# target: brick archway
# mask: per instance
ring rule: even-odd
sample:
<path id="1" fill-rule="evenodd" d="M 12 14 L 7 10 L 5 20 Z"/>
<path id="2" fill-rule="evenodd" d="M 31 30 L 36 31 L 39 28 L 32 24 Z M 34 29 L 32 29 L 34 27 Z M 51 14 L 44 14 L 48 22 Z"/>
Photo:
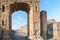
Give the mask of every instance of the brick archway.
<path id="1" fill-rule="evenodd" d="M 28 33 L 27 31 L 28 34 L 27 34 L 29 37 L 29 18 L 30 8 L 28 4 L 24 3 L 13 3 L 15 4 L 10 4 L 10 8 L 9 17 L 9 21 L 10 25 L 9 23 L 10 27 L 9 30 L 10 28 L 10 36 L 12 32 L 12 23 L 11 25 L 12 18 L 11 20 L 12 15 L 11 14 L 16 11 L 21 10 L 26 12 L 27 14 L 27 20 L 28 18 L 27 23 L 28 24 L 27 27 L 28 25 L 27 29 Z"/>
<path id="2" fill-rule="evenodd" d="M 3 28 L 8 31 L 4 31 L 4 38 L 10 38 L 11 32 L 12 29 L 11 29 L 11 13 L 18 10 L 23 10 L 23 11 L 26 11 L 28 15 L 28 35 L 30 39 L 33 39 L 35 35 L 35 32 L 36 30 L 40 29 L 40 9 L 39 9 L 40 7 L 39 7 L 39 0 L 35 0 L 33 1 L 33 0 L 14 0 L 14 1 L 13 0 L 3 1 L 1 2 L 1 10 L 0 10 L 1 12 L 0 13 L 1 13 L 1 15 L 3 15 L 3 16 L 1 16 L 1 22 L 2 22 L 3 19 L 4 25 L 1 25 L 3 29 Z M 40 37 L 40 35 L 38 37 Z M 5 10 L 3 11 L 3 10 Z M 5 34 L 7 34 L 5 35 Z M 3 6 L 2 6 L 3 5 Z M 2 23 L 1 23 L 2 24 Z M 7 36 L 6 36 L 7 35 Z"/>

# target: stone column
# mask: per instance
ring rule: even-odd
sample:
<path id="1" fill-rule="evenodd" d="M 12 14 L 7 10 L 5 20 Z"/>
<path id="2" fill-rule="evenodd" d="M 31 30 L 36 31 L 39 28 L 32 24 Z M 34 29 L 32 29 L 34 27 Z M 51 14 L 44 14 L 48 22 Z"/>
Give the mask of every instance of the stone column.
<path id="1" fill-rule="evenodd" d="M 34 30 L 33 25 L 33 7 L 31 5 L 30 9 L 30 13 L 28 14 L 29 16 L 29 38 L 32 39 L 33 39 L 34 33 L 33 28 Z"/>
<path id="2" fill-rule="evenodd" d="M 33 6 L 33 23 L 34 27 L 33 25 L 34 29 L 34 40 L 41 40 L 40 35 L 40 8 L 39 4 L 40 6 L 39 0 L 35 0 Z"/>
<path id="3" fill-rule="evenodd" d="M 46 11 L 42 10 L 44 11 L 39 12 L 42 14 L 40 14 L 41 22 L 41 34 L 43 38 L 43 40 L 47 40 L 47 15 Z"/>
<path id="4" fill-rule="evenodd" d="M 0 28 L 1 26 L 1 18 L 2 10 L 2 6 L 0 2 Z"/>
<path id="5" fill-rule="evenodd" d="M 1 3 L 0 5 L 0 40 L 1 38 L 1 18 L 2 10 Z"/>
<path id="6" fill-rule="evenodd" d="M 4 17 L 4 28 L 5 26 L 4 31 L 4 39 L 2 40 L 9 40 L 11 35 L 10 32 L 11 29 L 9 28 L 11 27 L 10 24 L 11 24 L 9 16 L 10 17 L 11 16 L 10 13 L 9 5 L 6 4 L 5 6 Z"/>
<path id="7" fill-rule="evenodd" d="M 35 38 L 40 38 L 40 13 L 39 4 L 35 3 L 37 4 L 32 4 L 30 8 L 29 19 L 29 29 L 30 33 L 29 31 L 29 37 L 33 39 L 34 40 Z M 37 40 L 38 40 L 39 39 L 37 39 Z"/>

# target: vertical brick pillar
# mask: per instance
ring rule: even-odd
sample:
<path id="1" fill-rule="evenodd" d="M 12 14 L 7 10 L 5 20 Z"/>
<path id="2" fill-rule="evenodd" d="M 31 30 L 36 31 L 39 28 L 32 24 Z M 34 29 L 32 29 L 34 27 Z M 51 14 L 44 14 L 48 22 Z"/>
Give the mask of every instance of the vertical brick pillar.
<path id="1" fill-rule="evenodd" d="M 31 6 L 30 10 L 31 8 L 29 15 L 29 38 L 32 39 L 34 38 L 34 33 L 33 28 L 34 30 L 33 25 L 33 7 Z"/>
<path id="2" fill-rule="evenodd" d="M 41 22 L 41 36 L 42 36 L 44 40 L 47 40 L 47 15 L 46 11 L 42 10 L 44 11 L 39 12 L 42 14 L 40 14 Z"/>

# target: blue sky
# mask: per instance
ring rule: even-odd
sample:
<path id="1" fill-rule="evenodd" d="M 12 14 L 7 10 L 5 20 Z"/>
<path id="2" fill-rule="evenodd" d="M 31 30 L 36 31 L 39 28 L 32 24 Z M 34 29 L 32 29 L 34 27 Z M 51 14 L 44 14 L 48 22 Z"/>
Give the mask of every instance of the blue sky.
<path id="1" fill-rule="evenodd" d="M 50 19 L 55 19 L 56 21 L 60 21 L 60 0 L 40 0 L 40 10 L 46 10 L 47 12 L 47 18 Z"/>
<path id="2" fill-rule="evenodd" d="M 60 0 L 40 0 L 40 11 L 43 10 L 47 11 L 47 19 L 55 19 L 56 21 L 60 21 Z M 27 15 L 25 11 L 18 10 L 20 11 L 15 11 L 12 15 L 12 29 L 16 30 L 17 29 L 18 29 L 22 26 L 26 24 L 27 24 Z"/>
<path id="3" fill-rule="evenodd" d="M 27 24 L 27 13 L 24 11 L 18 10 L 20 11 L 15 11 L 12 15 L 12 29 L 16 30 L 20 28 L 22 26 L 26 24 Z"/>

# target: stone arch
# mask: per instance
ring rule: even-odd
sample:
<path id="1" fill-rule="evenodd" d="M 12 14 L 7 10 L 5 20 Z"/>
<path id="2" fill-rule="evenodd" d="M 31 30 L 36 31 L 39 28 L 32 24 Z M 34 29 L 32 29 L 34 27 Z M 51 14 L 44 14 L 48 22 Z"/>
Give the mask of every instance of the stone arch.
<path id="1" fill-rule="evenodd" d="M 9 14 L 9 22 L 10 24 L 9 24 L 11 28 L 10 27 L 10 31 L 11 33 L 12 26 L 10 25 L 12 25 L 11 22 L 11 14 L 16 11 L 20 10 L 24 11 L 28 14 L 27 17 L 30 17 L 29 16 L 30 6 L 26 3 L 14 3 L 9 5 L 10 9 Z M 28 19 L 28 26 L 27 24 L 28 28 L 27 26 L 28 34 L 27 34 L 29 37 L 29 18 Z"/>
<path id="2" fill-rule="evenodd" d="M 31 34 L 33 37 L 34 32 L 33 32 L 33 28 L 31 30 L 30 27 L 30 24 L 32 28 L 33 26 L 33 10 L 32 9 L 34 8 L 30 7 L 31 6 L 27 3 L 12 3 L 14 4 L 10 4 L 9 7 L 10 11 L 9 9 L 9 31 L 11 32 L 9 32 L 11 36 L 12 31 L 10 30 L 12 29 L 11 24 L 11 14 L 15 11 L 21 10 L 26 12 L 28 15 L 28 19 L 27 17 L 28 21 L 28 26 L 27 24 L 28 28 L 27 26 L 28 33 L 27 31 L 28 38 Z M 32 33 L 30 33 L 30 30 L 32 31 Z"/>
<path id="3" fill-rule="evenodd" d="M 25 3 L 12 3 L 14 4 L 10 4 L 10 11 L 11 13 L 15 11 L 20 10 L 24 11 L 28 13 L 30 9 L 30 8 L 29 4 Z"/>
<path id="4" fill-rule="evenodd" d="M 27 3 L 14 3 L 14 4 L 10 4 L 10 13 L 13 13 L 14 11 L 18 11 L 19 10 L 25 11 L 29 15 L 30 8 L 29 5 Z M 12 17 L 10 16 L 10 17 Z M 27 26 L 29 26 L 27 25 Z M 11 15 L 11 14 L 10 14 Z M 28 18 L 29 19 L 29 18 Z M 28 30 L 28 29 L 27 30 Z"/>
<path id="5" fill-rule="evenodd" d="M 28 35 L 30 39 L 33 39 L 35 37 L 35 31 L 39 29 L 40 30 L 40 9 L 39 9 L 39 0 L 34 0 L 34 1 L 33 0 L 14 0 L 14 1 L 13 0 L 3 1 L 3 2 L 1 2 L 1 5 L 4 5 L 5 8 L 4 8 L 4 12 L 1 11 L 0 13 L 1 15 L 0 16 L 2 17 L 0 19 L 1 19 L 1 21 L 0 22 L 2 22 L 2 20 L 4 20 L 4 23 L 5 25 L 4 26 L 1 25 L 5 29 L 8 30 L 8 32 L 7 31 L 4 31 L 4 35 L 3 36 L 4 36 L 4 38 L 5 38 L 9 40 L 8 38 L 10 38 L 10 36 L 12 32 L 11 31 L 12 29 L 11 29 L 11 13 L 18 10 L 23 10 L 23 11 L 26 11 L 28 13 L 28 25 L 29 27 L 28 27 L 28 30 L 29 32 L 28 32 Z M 40 35 L 37 36 L 40 37 Z M 21 6 L 18 5 L 21 5 Z M 36 6 L 38 6 L 36 7 Z M 36 9 L 38 9 L 36 10 Z M 2 15 L 4 15 L 2 16 Z M 3 24 L 1 23 L 1 24 Z M 18 6 L 18 7 L 17 7 Z M 22 6 L 22 7 L 21 6 Z M 6 35 L 5 35 L 6 34 Z"/>

